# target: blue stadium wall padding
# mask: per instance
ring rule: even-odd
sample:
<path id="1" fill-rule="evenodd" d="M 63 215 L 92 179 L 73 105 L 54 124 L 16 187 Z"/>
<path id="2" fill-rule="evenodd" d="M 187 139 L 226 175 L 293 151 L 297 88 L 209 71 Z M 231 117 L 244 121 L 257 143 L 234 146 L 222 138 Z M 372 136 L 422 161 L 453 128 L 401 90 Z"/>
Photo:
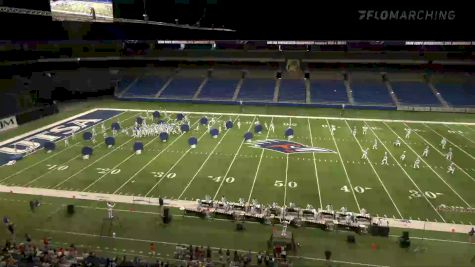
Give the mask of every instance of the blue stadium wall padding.
<path id="1" fill-rule="evenodd" d="M 233 122 L 231 121 L 227 121 L 226 124 L 226 128 L 229 129 L 233 128 Z"/>
<path id="2" fill-rule="evenodd" d="M 235 105 L 240 105 L 240 101 L 231 101 L 209 100 L 201 100 L 179 99 L 162 99 L 140 98 L 120 97 L 116 99 L 127 101 L 157 102 L 172 102 L 181 103 L 204 104 L 212 104 Z M 342 109 L 342 104 L 320 103 L 278 103 L 262 101 L 243 101 L 242 105 L 263 106 L 275 106 L 298 107 L 307 107 L 330 108 Z M 353 109 L 376 110 L 397 110 L 397 106 L 373 105 L 355 105 L 345 104 L 345 109 Z"/>

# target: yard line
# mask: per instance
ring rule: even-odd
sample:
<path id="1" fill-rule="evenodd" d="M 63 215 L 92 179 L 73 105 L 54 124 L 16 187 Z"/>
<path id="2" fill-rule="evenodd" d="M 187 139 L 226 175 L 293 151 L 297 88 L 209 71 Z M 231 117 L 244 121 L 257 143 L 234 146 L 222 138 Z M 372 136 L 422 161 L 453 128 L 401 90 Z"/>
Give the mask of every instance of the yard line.
<path id="1" fill-rule="evenodd" d="M 426 139 L 416 132 L 415 132 L 417 136 L 418 136 L 423 140 L 441 155 L 444 157 L 446 156 L 439 150 L 429 142 Z M 475 182 L 475 178 L 474 178 L 453 161 L 451 161 L 461 172 L 468 176 L 471 180 Z M 447 140 L 448 142 L 452 144 L 456 147 L 463 152 L 466 152 L 460 148 L 448 139 Z M 424 124 L 425 126 L 434 132 L 441 137 L 444 137 L 435 131 L 426 125 Z M 467 153 L 467 156 L 468 155 L 472 157 L 473 158 L 472 156 Z M 404 124 L 408 127 L 410 127 L 406 125 L 408 124 Z"/>
<path id="2" fill-rule="evenodd" d="M 215 194 L 213 198 L 213 200 L 215 200 L 228 175 L 241 149 L 243 144 L 244 144 L 245 140 L 243 139 L 240 144 L 229 166 Z M 254 116 L 248 129 L 248 131 L 250 131 L 254 122 L 254 120 L 257 118 Z"/>
<path id="3" fill-rule="evenodd" d="M 260 167 L 265 150 L 266 149 L 261 149 L 261 153 L 259 161 L 257 167 L 253 182 L 251 188 L 247 203 L 249 203 L 252 196 L 253 191 Z M 269 129 L 267 129 L 266 140 L 268 139 L 270 133 Z M 273 118 L 274 120 L 273 116 L 270 123 L 273 124 Z"/>
<path id="4" fill-rule="evenodd" d="M 475 132 L 475 129 L 472 128 L 467 125 L 461 124 L 469 130 L 473 132 Z"/>
<path id="5" fill-rule="evenodd" d="M 369 164 L 376 175 L 378 179 L 388 196 L 395 208 L 401 218 L 403 218 L 403 217 L 399 209 L 388 191 L 386 187 L 382 181 L 378 173 L 374 167 L 373 164 L 369 158 L 368 156 L 366 159 Z M 355 135 L 352 135 L 356 141 L 361 150 L 363 150 L 363 148 L 358 140 Z M 347 121 L 345 119 L 345 122 L 349 130 L 351 131 L 351 128 Z"/>
<path id="6" fill-rule="evenodd" d="M 191 148 L 188 149 L 188 150 L 184 152 L 180 158 L 173 164 L 171 168 L 168 169 L 168 170 L 157 183 L 154 184 L 153 187 L 143 196 L 147 197 L 161 182 L 181 161 L 188 153 L 190 150 L 191 152 Z M 205 130 L 202 135 L 198 138 L 198 141 L 208 132 Z M 117 191 L 121 189 L 120 187 Z M 221 116 L 217 118 L 219 119 Z"/>
<path id="7" fill-rule="evenodd" d="M 357 205 L 358 211 L 362 210 L 361 209 L 355 193 L 350 179 L 345 166 L 336 141 L 334 137 L 330 132 L 333 141 L 337 150 L 338 155 L 346 176 L 347 180 L 349 184 L 355 201 Z M 327 118 L 326 121 L 329 131 L 330 131 L 331 127 Z"/>
<path id="8" fill-rule="evenodd" d="M 205 165 L 209 159 L 213 154 L 216 149 L 221 143 L 229 131 L 226 131 L 222 137 L 221 136 L 220 140 L 215 146 L 211 152 L 210 152 L 205 160 L 197 171 L 186 186 L 177 199 L 180 200 L 183 195 L 194 180 L 201 170 Z M 239 118 L 239 114 L 235 119 L 234 122 Z"/>
<path id="9" fill-rule="evenodd" d="M 466 137 L 465 135 L 461 134 L 458 135 L 460 136 L 467 140 L 473 144 L 475 144 L 475 142 L 471 140 L 471 139 Z M 446 127 L 451 130 L 453 130 L 453 129 L 446 125 L 443 125 Z"/>
<path id="10" fill-rule="evenodd" d="M 289 159 L 289 155 L 287 152 L 286 157 L 286 162 L 285 175 L 284 192 L 284 199 L 283 206 L 286 206 L 287 191 L 288 175 Z M 291 128 L 292 124 L 292 118 L 289 118 L 289 128 Z"/>
<path id="11" fill-rule="evenodd" d="M 447 138 L 444 136 L 440 134 L 432 128 L 425 124 L 423 125 L 428 128 L 432 131 L 438 135 L 443 138 L 445 137 L 447 141 L 471 158 L 475 160 L 475 157 L 467 152 L 463 149 L 457 145 L 453 142 L 448 139 L 450 138 Z M 473 143 L 471 140 L 462 135 L 458 135 L 464 138 Z M 447 126 L 445 126 L 449 129 L 452 129 Z M 442 154 L 440 151 L 438 152 Z"/>
<path id="12" fill-rule="evenodd" d="M 399 137 L 399 139 L 403 141 L 410 150 L 415 154 L 426 164 L 428 168 L 432 170 L 436 175 L 447 187 L 451 189 L 451 191 L 459 197 L 467 206 L 467 207 L 471 207 L 469 203 L 459 195 L 459 193 L 454 190 L 435 170 L 424 160 L 424 157 L 420 156 L 411 146 L 407 144 L 405 140 L 398 135 L 386 122 L 383 122 L 387 128 L 391 130 L 395 135 Z"/>
<path id="13" fill-rule="evenodd" d="M 312 153 L 314 166 L 315 176 L 317 182 L 317 186 L 318 194 L 319 198 L 320 208 L 323 209 L 323 207 L 321 195 L 320 188 L 319 179 L 316 162 L 315 153 Z M 307 118 L 308 125 L 309 129 L 310 138 L 311 146 L 314 147 L 313 141 L 313 137 L 312 133 L 311 126 L 309 118 Z"/>
<path id="14" fill-rule="evenodd" d="M 85 191 L 89 189 L 92 186 L 104 178 L 108 173 L 105 173 L 93 182 L 83 189 L 80 191 Z M 115 169 L 135 155 L 136 154 L 131 154 L 119 163 L 117 164 L 112 168 L 110 169 Z M 157 156 L 152 159 L 152 162 L 157 157 L 171 145 L 178 139 L 182 136 L 180 134 L 180 136 L 176 138 L 173 142 L 167 144 L 167 145 Z M 159 138 L 159 135 L 157 136 L 145 144 L 144 147 L 148 146 L 150 144 L 158 138 Z M 148 165 L 150 162 L 146 164 Z"/>
<path id="15" fill-rule="evenodd" d="M 51 170 L 49 170 L 41 175 L 32 180 L 31 180 L 23 185 L 23 186 L 27 186 L 42 178 L 43 177 L 53 171 L 53 169 Z M 66 164 L 80 157 L 80 155 L 78 155 L 74 157 L 61 164 Z M 107 155 L 118 149 L 125 144 L 122 144 L 122 145 L 116 148 L 112 151 L 110 151 Z M 95 148 L 101 145 L 102 143 L 100 142 L 93 146 L 93 148 Z M 102 156 L 102 157 L 94 161 L 92 164 L 98 161 L 105 156 Z M 133 116 L 130 117 L 126 119 L 129 119 L 133 117 Z M 83 170 L 82 168 L 80 172 Z M 88 166 L 90 166 L 89 164 Z M 76 175 L 75 173 L 74 175 Z"/>
<path id="16" fill-rule="evenodd" d="M 308 118 L 318 120 L 329 120 L 327 119 L 336 120 L 363 121 L 388 122 L 407 122 L 435 124 L 463 125 L 468 125 L 475 126 L 475 122 L 455 122 L 433 121 L 411 120 L 403 120 L 381 119 L 361 118 L 339 117 L 331 117 L 309 116 L 290 115 L 268 114 L 239 113 L 207 112 L 202 112 L 194 111 L 193 114 L 202 115 L 227 115 L 234 116 L 238 115 L 244 117 L 248 117 L 257 116 L 261 117 L 292 118 L 297 118 L 306 119 Z M 147 110 L 135 109 L 106 108 L 98 108 L 95 110 L 107 110 L 130 111 L 145 111 Z M 179 113 L 190 113 L 190 111 L 179 111 L 175 110 L 171 111 L 169 109 L 168 113 L 176 114 Z"/>
<path id="17" fill-rule="evenodd" d="M 284 199 L 283 206 L 286 206 L 287 189 L 288 175 L 289 158 L 289 154 L 286 154 L 286 165 L 285 176 L 284 193 Z"/>
<path id="18" fill-rule="evenodd" d="M 67 147 L 63 150 L 57 153 L 55 153 L 38 162 L 20 170 L 0 180 L 0 183 L 8 179 L 25 171 L 36 166 L 41 163 L 64 152 L 80 144 L 80 142 L 77 142 Z M 102 123 L 103 123 L 116 117 L 119 116 L 125 113 L 120 113 L 110 118 L 103 121 Z M 76 134 L 78 134 L 86 130 L 91 128 L 96 125 L 92 125 L 94 126 L 87 127 L 75 133 Z M 136 115 L 132 115 L 134 116 L 129 117 L 124 120 L 125 121 L 131 118 Z M 61 141 L 65 139 L 63 139 L 55 142 L 56 143 Z"/>
<path id="19" fill-rule="evenodd" d="M 413 179 L 402 166 L 398 161 L 396 157 L 394 157 L 390 150 L 389 150 L 376 133 L 366 121 L 365 123 L 377 139 L 383 146 L 397 164 L 399 166 L 406 176 L 412 183 L 417 189 L 419 192 L 434 210 L 439 216 L 443 222 L 446 222 L 442 215 L 439 212 L 430 201 L 419 187 L 415 182 Z"/>
<path id="20" fill-rule="evenodd" d="M 134 139 L 132 137 L 125 142 L 116 148 L 115 148 L 94 161 L 86 166 L 86 167 L 81 168 L 81 169 L 64 180 L 60 182 L 51 188 L 56 188 L 63 184 L 88 168 L 101 160 L 114 152 Z M 95 146 L 94 147 L 94 148 L 99 145 L 99 144 Z M 79 157 L 78 155 L 76 158 Z"/>

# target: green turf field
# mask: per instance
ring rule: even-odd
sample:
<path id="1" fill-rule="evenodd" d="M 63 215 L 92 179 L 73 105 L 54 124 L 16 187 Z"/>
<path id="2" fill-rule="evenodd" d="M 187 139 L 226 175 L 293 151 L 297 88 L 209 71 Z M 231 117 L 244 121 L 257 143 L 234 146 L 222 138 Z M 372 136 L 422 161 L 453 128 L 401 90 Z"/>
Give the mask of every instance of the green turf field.
<path id="1" fill-rule="evenodd" d="M 130 259 L 137 256 L 153 262 L 155 258 L 168 259 L 173 263 L 173 254 L 176 244 L 192 244 L 196 246 L 211 246 L 214 250 L 214 258 L 217 259 L 217 248 L 237 250 L 241 253 L 265 251 L 266 243 L 272 231 L 272 226 L 253 223 L 245 223 L 245 231 L 237 232 L 233 222 L 224 220 L 205 220 L 194 217 L 182 216 L 178 210 L 173 209 L 174 216 L 171 224 L 165 225 L 160 222 L 158 208 L 144 205 L 116 204 L 115 213 L 119 220 L 112 224 L 105 220 L 106 210 L 101 202 L 45 197 L 40 197 L 41 205 L 33 214 L 29 209 L 28 202 L 35 197 L 30 196 L 6 193 L 0 193 L 0 209 L 3 215 L 8 215 L 17 227 L 17 240 L 21 243 L 26 232 L 34 239 L 33 243 L 40 244 L 44 237 L 50 237 L 55 247 L 64 247 L 73 244 L 81 251 L 93 251 L 102 256 L 126 256 Z M 469 244 L 467 234 L 457 234 L 425 231 L 409 230 L 412 243 L 410 249 L 399 249 L 397 239 L 403 229 L 392 228 L 389 238 L 377 237 L 366 235 L 356 236 L 356 244 L 346 244 L 347 232 L 327 232 L 311 228 L 290 228 L 300 246 L 291 259 L 295 266 L 414 266 L 473 266 L 473 244 Z M 66 214 L 65 204 L 76 204 L 76 212 L 72 217 Z M 329 264 L 324 260 L 324 250 L 331 250 L 333 262 Z M 149 243 L 157 244 L 158 256 L 150 256 Z M 7 231 L 0 231 L 1 240 L 8 238 Z M 116 238 L 111 237 L 111 232 L 116 232 Z M 376 249 L 372 249 L 372 244 L 376 244 Z"/>
<path id="2" fill-rule="evenodd" d="M 158 138 L 140 138 L 146 147 L 142 155 L 133 155 L 132 146 L 135 139 L 122 135 L 118 135 L 116 147 L 109 149 L 101 142 L 102 132 L 98 136 L 94 154 L 88 161 L 80 158 L 80 149 L 90 142 L 82 141 L 79 134 L 66 148 L 61 141 L 53 155 L 39 151 L 12 166 L 2 167 L 0 171 L 0 184 L 103 193 L 192 200 L 209 196 L 218 200 L 223 196 L 232 201 L 256 199 L 262 203 L 286 204 L 293 202 L 300 206 L 310 204 L 317 208 L 330 204 L 337 209 L 343 206 L 354 212 L 363 207 L 372 215 L 396 218 L 414 219 L 472 224 L 475 220 L 473 213 L 442 212 L 435 209 L 440 205 L 470 207 L 475 203 L 475 195 L 471 192 L 475 181 L 475 126 L 467 124 L 409 122 L 410 114 L 402 112 L 381 112 L 387 120 L 371 119 L 371 112 L 350 112 L 339 117 L 335 113 L 322 111 L 301 112 L 297 109 L 282 109 L 289 112 L 287 116 L 271 116 L 269 109 L 250 107 L 243 113 L 235 107 L 222 109 L 230 115 L 208 114 L 208 118 L 215 117 L 221 126 L 225 120 L 241 121 L 241 127 L 222 132 L 217 139 L 212 138 L 203 126 L 195 130 L 198 121 L 203 115 L 194 113 L 193 109 L 187 108 L 193 130 L 188 134 L 172 136 L 167 143 L 160 142 Z M 338 153 L 305 153 L 285 154 L 253 147 L 243 141 L 244 132 L 253 130 L 256 119 L 263 125 L 272 123 L 276 126 L 274 132 L 265 130 L 261 135 L 255 135 L 254 140 L 276 139 L 285 140 L 284 132 L 290 125 L 295 131 L 293 141 L 306 145 L 330 149 Z M 119 119 L 123 125 L 133 125 L 135 118 L 146 113 L 139 111 L 129 111 L 105 123 L 108 130 L 113 121 Z M 413 115 L 418 120 L 464 121 L 463 117 L 447 114 L 432 119 L 429 113 Z M 444 156 L 450 146 L 454 151 L 455 174 L 446 173 L 449 162 Z M 430 151 L 428 157 L 422 157 L 419 170 L 413 168 L 414 162 L 428 144 Z M 186 141 L 193 135 L 200 140 L 197 149 L 190 149 Z M 370 147 L 368 160 L 361 159 L 363 149 Z M 381 165 L 384 151 L 388 152 L 388 165 Z M 218 107 L 207 110 L 205 105 L 195 110 L 218 112 Z M 404 138 L 406 128 L 414 129 L 409 139 Z M 395 147 L 392 143 L 401 136 L 401 147 Z M 448 140 L 445 150 L 440 145 L 443 136 Z M 337 126 L 334 135 L 330 134 L 329 125 Z M 365 124 L 369 128 L 367 134 L 363 135 L 362 128 Z M 376 138 L 378 142 L 378 150 L 371 149 Z M 399 159 L 404 150 L 407 156 L 404 162 Z M 356 138 L 350 132 L 355 126 L 357 130 Z M 36 129 L 31 124 L 24 127 L 30 130 Z M 406 119 L 406 123 L 391 120 Z M 467 116 L 465 122 L 474 120 Z M 143 104 L 143 109 L 149 108 L 147 104 Z M 128 103 L 120 103 L 123 108 Z"/>

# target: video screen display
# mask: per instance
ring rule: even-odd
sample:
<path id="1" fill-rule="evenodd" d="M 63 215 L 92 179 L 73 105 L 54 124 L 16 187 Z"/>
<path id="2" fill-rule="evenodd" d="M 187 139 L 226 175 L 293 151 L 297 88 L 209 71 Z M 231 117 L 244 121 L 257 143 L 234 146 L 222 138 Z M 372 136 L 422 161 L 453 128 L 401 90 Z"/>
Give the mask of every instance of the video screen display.
<path id="1" fill-rule="evenodd" d="M 80 21 L 113 22 L 113 7 L 112 0 L 50 0 L 51 11 L 53 16 L 53 20 L 67 20 Z"/>

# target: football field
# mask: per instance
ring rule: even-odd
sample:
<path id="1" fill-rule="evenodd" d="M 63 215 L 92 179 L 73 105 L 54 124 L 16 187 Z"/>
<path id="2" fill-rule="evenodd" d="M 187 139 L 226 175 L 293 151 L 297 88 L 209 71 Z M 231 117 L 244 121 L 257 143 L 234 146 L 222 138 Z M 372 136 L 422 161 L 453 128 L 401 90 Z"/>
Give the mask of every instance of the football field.
<path id="1" fill-rule="evenodd" d="M 167 115 L 174 120 L 178 113 L 185 113 L 190 120 L 190 132 L 170 136 L 168 142 L 162 142 L 158 136 L 135 138 L 119 133 L 116 137 L 116 145 L 109 149 L 103 142 L 103 132 L 99 125 L 94 126 L 98 134 L 96 144 L 83 140 L 81 132 L 69 139 L 69 147 L 62 141 L 57 141 L 57 149 L 51 153 L 40 150 L 10 166 L 0 167 L 0 184 L 5 185 L 149 197 L 186 200 L 204 199 L 206 195 L 219 201 L 223 196 L 230 201 L 237 201 L 242 198 L 246 202 L 256 199 L 259 203 L 286 205 L 293 203 L 302 208 L 309 204 L 316 208 L 324 208 L 331 204 L 335 210 L 344 207 L 355 212 L 363 208 L 373 216 L 466 224 L 472 224 L 475 220 L 474 213 L 437 209 L 441 206 L 471 208 L 475 203 L 473 191 L 475 184 L 475 124 L 456 122 L 411 121 L 334 117 L 316 117 L 230 113 L 178 112 L 168 111 Z M 105 121 L 106 135 L 112 135 L 111 124 L 120 120 L 122 128 L 133 126 L 138 116 L 147 116 L 144 110 L 124 110 L 120 114 Z M 222 130 L 216 139 L 211 137 L 206 126 L 200 125 L 200 119 L 204 117 L 216 119 L 215 127 L 222 126 Z M 81 149 L 85 146 L 93 147 L 94 152 L 89 160 L 82 159 Z M 332 153 L 304 152 L 295 147 L 330 149 Z M 144 149 L 141 155 L 136 155 L 132 148 L 135 141 L 143 141 Z M 453 153 L 454 173 L 449 173 L 448 168 L 451 163 L 445 156 L 451 147 Z M 188 139 L 193 136 L 199 140 L 196 148 L 189 148 Z M 294 130 L 294 137 L 289 140 L 283 134 L 289 127 Z M 252 142 L 245 142 L 243 137 L 246 132 L 253 132 Z M 271 145 L 256 146 L 257 141 L 273 140 Z M 234 121 L 234 127 L 224 131 L 225 121 Z M 265 129 L 259 134 L 254 131 L 257 122 Z M 363 150 L 368 149 L 368 159 L 362 159 Z M 440 143 L 444 137 L 448 141 L 444 149 Z M 419 168 L 414 168 L 414 162 L 420 156 Z M 428 156 L 421 155 L 428 145 L 429 151 Z M 399 147 L 393 144 L 398 137 L 401 143 Z M 411 129 L 411 135 L 406 139 L 406 129 Z M 387 164 L 381 164 L 386 152 Z M 272 124 L 276 127 L 273 131 L 267 128 Z M 403 161 L 400 157 L 404 152 L 406 156 Z M 363 127 L 368 129 L 363 135 Z M 375 142 L 378 148 L 372 149 Z"/>

